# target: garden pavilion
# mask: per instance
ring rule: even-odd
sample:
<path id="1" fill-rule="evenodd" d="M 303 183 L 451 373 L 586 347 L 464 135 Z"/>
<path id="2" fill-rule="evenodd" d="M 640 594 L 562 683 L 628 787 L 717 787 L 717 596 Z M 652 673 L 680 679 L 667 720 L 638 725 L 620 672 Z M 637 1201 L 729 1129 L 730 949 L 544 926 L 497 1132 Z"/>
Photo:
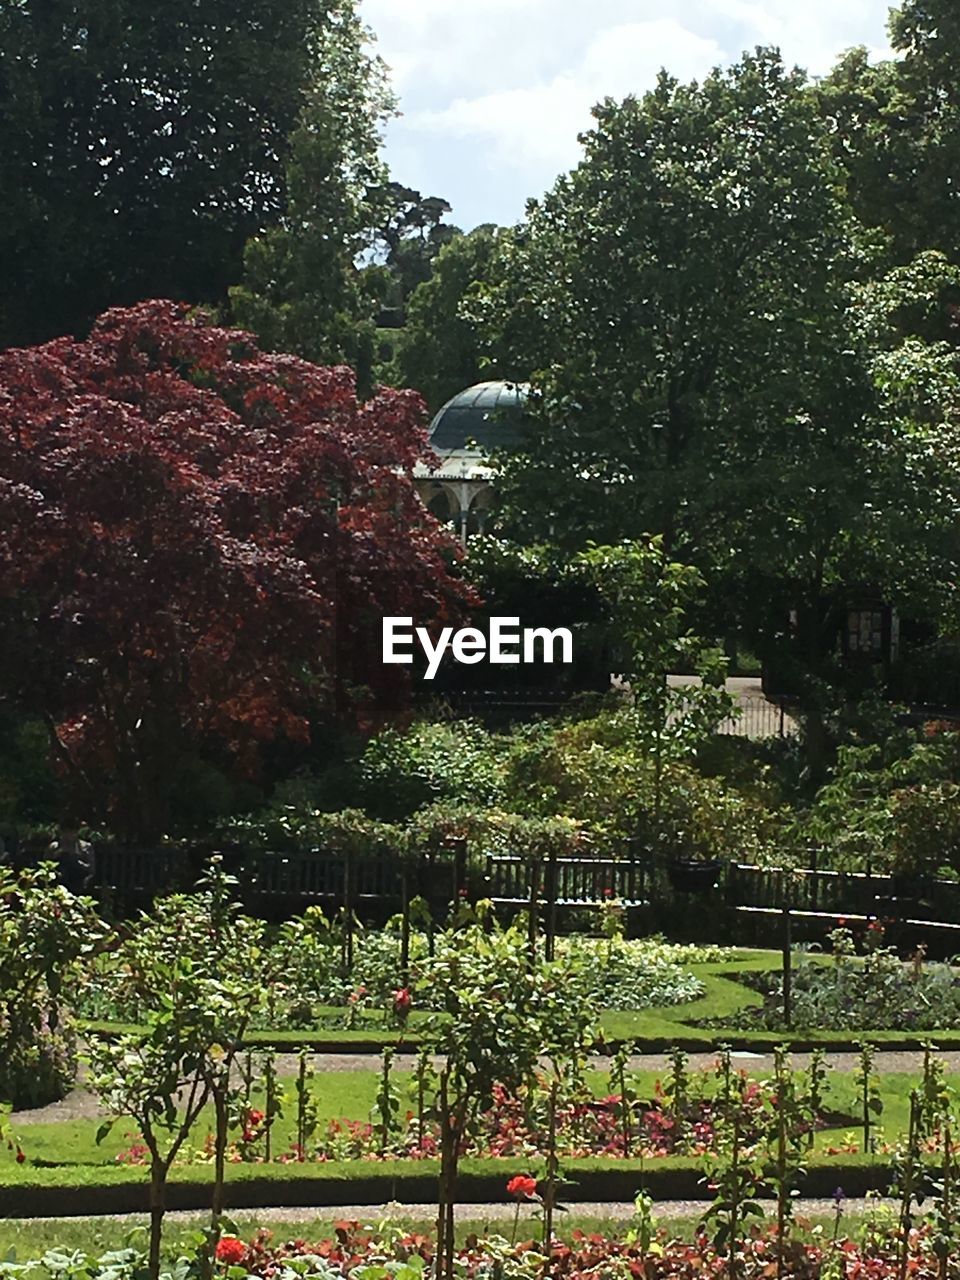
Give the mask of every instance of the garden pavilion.
<path id="1" fill-rule="evenodd" d="M 522 414 L 528 390 L 523 385 L 501 381 L 491 381 L 477 384 L 457 394 L 440 409 L 429 428 L 429 443 L 437 457 L 433 464 L 419 464 L 413 475 L 423 501 L 438 519 L 454 524 L 464 545 L 471 534 L 484 532 L 491 510 L 493 498 L 492 483 L 496 473 L 489 458 L 497 449 L 514 447 L 520 442 Z"/>

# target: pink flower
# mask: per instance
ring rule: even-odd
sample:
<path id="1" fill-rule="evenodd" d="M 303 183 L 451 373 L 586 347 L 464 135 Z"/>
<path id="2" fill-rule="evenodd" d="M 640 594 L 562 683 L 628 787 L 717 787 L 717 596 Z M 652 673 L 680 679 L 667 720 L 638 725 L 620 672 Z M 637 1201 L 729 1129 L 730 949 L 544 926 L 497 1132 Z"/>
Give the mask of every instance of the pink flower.
<path id="1" fill-rule="evenodd" d="M 393 999 L 393 1007 L 394 1013 L 401 1017 L 405 1017 L 409 1011 L 412 1003 L 412 998 L 410 990 L 406 987 L 402 987 L 394 992 Z"/>

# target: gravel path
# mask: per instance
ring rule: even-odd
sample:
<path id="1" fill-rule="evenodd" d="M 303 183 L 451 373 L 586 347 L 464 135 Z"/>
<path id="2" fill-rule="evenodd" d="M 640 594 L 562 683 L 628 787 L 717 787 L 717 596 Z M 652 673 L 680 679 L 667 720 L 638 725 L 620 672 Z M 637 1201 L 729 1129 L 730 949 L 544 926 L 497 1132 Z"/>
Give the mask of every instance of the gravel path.
<path id="1" fill-rule="evenodd" d="M 103 1116 L 94 1096 L 80 1086 L 61 1101 L 39 1108 L 14 1112 L 10 1119 L 13 1124 L 54 1123 Z M 318 1072 L 339 1072 L 370 1071 L 377 1067 L 380 1058 L 374 1054 L 346 1053 L 313 1055 L 312 1064 Z M 880 1074 L 917 1072 L 921 1069 L 923 1054 L 916 1051 L 877 1051 L 874 1064 Z M 742 1052 L 732 1054 L 733 1063 L 751 1073 L 765 1073 L 773 1068 L 773 1055 Z M 662 1072 L 668 1069 L 670 1059 L 664 1054 L 635 1055 L 630 1061 L 630 1069 Z M 826 1054 L 827 1067 L 842 1071 L 856 1069 L 859 1056 L 853 1051 Z M 691 1070 L 712 1069 L 716 1060 L 715 1053 L 690 1053 L 688 1066 Z M 293 1054 L 278 1054 L 277 1067 L 280 1076 L 294 1076 L 297 1070 L 299 1057 Z M 960 1051 L 954 1050 L 940 1053 L 950 1071 L 960 1072 Z M 610 1058 L 596 1057 L 589 1060 L 589 1066 L 600 1071 L 609 1071 Z M 399 1072 L 413 1068 L 413 1056 L 398 1055 L 395 1061 Z M 809 1062 L 810 1054 L 797 1053 L 792 1059 L 795 1066 L 802 1067 Z"/>
<path id="2" fill-rule="evenodd" d="M 385 1205 L 347 1206 L 304 1208 L 270 1208 L 228 1211 L 229 1218 L 241 1228 L 249 1224 L 277 1225 L 310 1223 L 318 1221 L 357 1221 L 374 1227 L 384 1223 L 431 1223 L 436 1215 L 436 1206 L 431 1204 L 401 1204 L 394 1202 Z M 613 1223 L 625 1223 L 633 1217 L 634 1205 L 626 1202 L 594 1203 L 569 1202 L 558 1223 L 558 1229 L 562 1231 L 563 1218 L 605 1220 Z M 461 1222 L 498 1224 L 512 1223 L 516 1210 L 515 1203 L 477 1205 L 463 1204 L 456 1206 L 456 1217 Z M 654 1216 L 658 1221 L 665 1222 L 700 1218 L 712 1201 L 661 1201 L 654 1206 Z M 833 1199 L 797 1199 L 794 1212 L 800 1217 L 832 1217 L 835 1211 Z M 897 1201 L 873 1198 L 869 1201 L 847 1199 L 843 1204 L 843 1215 L 850 1218 L 878 1205 L 895 1206 Z M 146 1214 L 89 1216 L 88 1222 L 121 1222 L 131 1227 L 147 1222 Z M 194 1211 L 169 1211 L 166 1218 L 172 1222 L 190 1222 L 205 1216 Z M 538 1212 L 537 1205 L 520 1205 L 520 1220 L 533 1220 Z M 776 1213 L 775 1201 L 759 1201 L 766 1216 L 771 1217 Z M 75 1221 L 70 1219 L 31 1219 L 36 1222 Z"/>
<path id="3" fill-rule="evenodd" d="M 380 1059 L 376 1054 L 344 1053 L 314 1055 L 313 1064 L 317 1071 L 369 1071 L 378 1068 Z M 904 1051 L 877 1050 L 874 1061 L 880 1073 L 901 1073 L 921 1070 L 924 1053 L 914 1050 Z M 773 1054 L 744 1051 L 731 1054 L 734 1063 L 748 1071 L 764 1072 L 773 1069 Z M 637 1054 L 629 1060 L 630 1069 L 659 1072 L 669 1069 L 669 1054 Z M 828 1067 L 842 1071 L 854 1070 L 859 1062 L 858 1052 L 852 1051 L 826 1053 Z M 688 1065 L 691 1070 L 712 1070 L 716 1062 L 716 1052 L 689 1053 Z M 277 1060 L 279 1073 L 291 1075 L 296 1074 L 298 1058 L 294 1055 L 280 1054 Z M 938 1052 L 950 1071 L 960 1071 L 960 1049 Z M 611 1059 L 605 1056 L 593 1056 L 588 1061 L 589 1068 L 601 1071 L 609 1071 Z M 413 1055 L 398 1054 L 393 1061 L 399 1071 L 413 1069 Z M 791 1054 L 792 1063 L 800 1068 L 810 1062 L 810 1053 Z"/>

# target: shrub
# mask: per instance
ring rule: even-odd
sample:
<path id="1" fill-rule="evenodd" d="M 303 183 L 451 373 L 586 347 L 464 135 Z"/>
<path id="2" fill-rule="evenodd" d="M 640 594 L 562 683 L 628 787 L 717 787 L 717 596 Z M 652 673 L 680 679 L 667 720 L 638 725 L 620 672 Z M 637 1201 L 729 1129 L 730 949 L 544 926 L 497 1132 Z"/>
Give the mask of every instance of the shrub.
<path id="1" fill-rule="evenodd" d="M 960 785 L 954 782 L 943 782 L 919 785 L 895 792 L 890 799 L 890 848 L 893 870 L 906 874 L 924 874 L 944 866 L 954 873 L 960 872 Z"/>
<path id="2" fill-rule="evenodd" d="M 562 814 L 581 823 L 601 843 L 618 846 L 626 837 L 640 836 L 670 851 L 703 858 L 762 860 L 776 844 L 783 827 L 778 815 L 757 798 L 726 785 L 722 779 L 705 777 L 689 762 L 677 759 L 664 763 L 660 792 L 659 819 L 656 823 L 654 762 L 636 741 L 631 713 L 624 709 L 586 721 L 558 726 L 538 726 L 519 735 L 506 763 L 507 801 L 521 813 Z"/>
<path id="3" fill-rule="evenodd" d="M 960 777 L 960 735 L 951 733 L 920 741 L 898 737 L 883 745 L 841 747 L 832 777 L 818 792 L 813 804 L 797 823 L 798 838 L 827 847 L 835 868 L 859 870 L 867 860 L 875 870 L 892 870 L 910 873 L 947 863 L 960 871 L 960 822 L 955 815 Z"/>
<path id="4" fill-rule="evenodd" d="M 792 987 L 792 1026 L 802 1029 L 919 1031 L 960 1028 L 960 974 L 948 964 L 922 964 L 920 960 L 902 963 L 893 949 L 883 946 L 883 927 L 875 921 L 867 929 L 863 940 L 868 953 L 861 959 L 854 957 L 849 932 L 840 928 L 834 933 L 835 963 L 830 966 L 802 962 L 794 969 Z M 762 1007 L 740 1011 L 736 1024 L 780 1029 L 784 1025 L 782 979 L 778 974 L 744 975 L 743 980 L 760 989 L 766 998 Z"/>
<path id="5" fill-rule="evenodd" d="M 370 814 L 388 821 L 397 821 L 409 817 L 422 807 L 438 801 L 449 801 L 478 806 L 494 806 L 503 802 L 503 748 L 500 740 L 473 721 L 420 722 L 404 732 L 386 730 L 370 741 L 359 763 L 360 793 L 363 806 Z"/>
<path id="6" fill-rule="evenodd" d="M 14 1109 L 41 1107 L 65 1097 L 75 1082 L 78 1062 L 76 1037 L 71 1017 L 65 1012 L 61 1012 L 56 1028 L 50 1027 L 50 1007 L 38 1007 L 28 1010 L 22 1010 L 0 1025 L 0 1034 L 4 1047 L 0 1062 L 0 1097 L 10 1102 Z"/>
<path id="7" fill-rule="evenodd" d="M 225 839 L 246 849 L 277 850 L 302 848 L 337 849 L 357 857 L 386 848 L 398 849 L 402 843 L 400 832 L 394 827 L 371 818 L 359 809 L 347 809 L 331 812 L 285 805 L 275 807 L 253 817 L 236 819 L 220 827 L 220 833 Z"/>
<path id="8" fill-rule="evenodd" d="M 77 897 L 57 883 L 54 866 L 46 865 L 15 874 L 0 866 L 0 1099 L 16 1107 L 41 1105 L 63 1097 L 74 1081 L 77 1063 L 75 1038 L 70 1020 L 70 1007 L 79 974 L 78 961 L 89 956 L 106 932 L 89 899 Z"/>

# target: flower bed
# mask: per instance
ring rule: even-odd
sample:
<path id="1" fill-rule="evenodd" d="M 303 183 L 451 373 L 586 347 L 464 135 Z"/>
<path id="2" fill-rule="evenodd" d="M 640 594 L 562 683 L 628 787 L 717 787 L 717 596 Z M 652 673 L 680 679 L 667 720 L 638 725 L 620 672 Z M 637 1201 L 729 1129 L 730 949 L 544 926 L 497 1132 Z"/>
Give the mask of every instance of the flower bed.
<path id="1" fill-rule="evenodd" d="M 960 969 L 945 963 L 926 963 L 922 950 L 906 962 L 884 944 L 884 926 L 875 920 L 855 938 L 850 930 L 842 926 L 831 933 L 833 964 L 808 963 L 799 955 L 792 974 L 792 1027 L 803 1029 L 922 1031 L 936 1032 L 960 1028 Z M 744 973 L 739 979 L 763 996 L 763 1005 L 740 1009 L 730 1020 L 710 1020 L 708 1025 L 777 1030 L 785 1028 L 782 973 L 770 970 Z"/>
<path id="2" fill-rule="evenodd" d="M 569 1082 L 560 1096 L 552 1119 L 554 1151 L 558 1159 L 581 1160 L 593 1157 L 657 1159 L 673 1156 L 699 1157 L 714 1154 L 735 1107 L 744 1148 L 761 1143 L 770 1130 L 775 1103 L 773 1084 L 733 1069 L 728 1054 L 720 1054 L 715 1071 L 687 1073 L 685 1054 L 675 1052 L 671 1074 L 653 1084 L 650 1098 L 641 1098 L 634 1075 L 613 1065 L 609 1082 L 620 1081 L 622 1091 L 595 1095 L 581 1079 Z M 273 1092 L 267 1111 L 246 1101 L 237 1116 L 226 1156 L 229 1163 L 314 1163 L 435 1159 L 440 1153 L 440 1122 L 429 1086 L 433 1069 L 424 1060 L 408 1086 L 416 1107 L 399 1116 L 399 1097 L 389 1076 L 381 1079 L 378 1106 L 387 1123 L 346 1117 L 330 1118 L 324 1126 L 315 1125 L 309 1078 Z M 550 1084 L 544 1077 L 514 1092 L 495 1084 L 489 1105 L 471 1119 L 459 1143 L 460 1156 L 482 1159 L 523 1159 L 533 1164 L 546 1160 L 551 1146 Z M 791 1073 L 788 1077 L 797 1102 L 790 1130 L 806 1142 L 818 1130 L 856 1125 L 857 1117 L 825 1107 L 821 1066 Z M 208 1164 L 213 1160 L 214 1140 L 210 1133 L 199 1145 L 185 1145 L 178 1161 L 182 1164 Z M 148 1165 L 150 1153 L 137 1134 L 115 1156 L 119 1164 Z M 299 1112 L 295 1140 L 285 1145 L 271 1119 L 280 1116 L 288 1104 Z"/>
<path id="3" fill-rule="evenodd" d="M 775 1275 L 790 1280 L 816 1280 L 841 1277 L 888 1280 L 906 1273 L 916 1280 L 943 1275 L 936 1231 L 926 1223 L 909 1230 L 902 1246 L 891 1226 L 874 1222 L 855 1239 L 800 1231 L 780 1245 L 775 1228 L 751 1227 L 729 1247 L 713 1232 L 700 1229 L 691 1241 L 675 1238 L 654 1229 L 649 1217 L 641 1217 L 621 1240 L 596 1232 L 571 1231 L 568 1241 L 554 1240 L 549 1248 L 528 1236 L 519 1243 L 497 1236 L 481 1239 L 471 1234 L 452 1254 L 453 1271 L 466 1280 L 489 1280 L 493 1277 L 538 1280 L 546 1273 L 558 1280 L 633 1280 L 672 1280 L 676 1277 L 717 1277 L 736 1274 L 742 1280 L 764 1280 Z M 330 1238 L 313 1241 L 298 1239 L 279 1241 L 262 1229 L 248 1242 L 234 1235 L 223 1236 L 215 1246 L 214 1271 L 233 1280 L 290 1280 L 304 1276 L 328 1280 L 423 1280 L 436 1264 L 432 1237 L 401 1229 L 373 1231 L 354 1221 L 341 1221 Z M 143 1256 L 129 1247 L 94 1259 L 80 1254 L 48 1253 L 44 1258 L 17 1265 L 17 1274 L 71 1275 L 76 1280 L 130 1280 L 143 1273 Z M 170 1274 L 195 1274 L 197 1258 L 179 1258 Z"/>
<path id="4" fill-rule="evenodd" d="M 296 928 L 299 935 L 295 961 L 275 988 L 270 1025 L 258 1021 L 259 1029 L 278 1030 L 340 1026 L 356 1029 L 364 1016 L 378 1011 L 389 1025 L 399 1025 L 411 1011 L 432 1011 L 443 1007 L 442 989 L 436 982 L 428 935 L 415 931 L 411 934 L 408 983 L 402 983 L 401 938 L 396 928 L 360 932 L 354 940 L 352 966 L 345 972 L 341 934 L 318 912 L 310 912 L 286 928 Z M 594 1001 L 602 1007 L 621 1010 L 640 1010 L 688 1003 L 704 995 L 704 985 L 687 967 L 692 964 L 725 959 L 730 953 L 723 948 L 673 944 L 654 938 L 627 940 L 621 937 L 599 938 L 579 935 L 557 940 L 557 956 L 568 962 L 572 978 L 571 1000 Z M 100 958 L 89 983 L 78 995 L 78 1012 L 86 1018 L 121 1023 L 138 1022 L 143 1012 L 137 993 L 128 989 L 123 971 L 107 956 Z M 415 992 L 401 1011 L 396 1008 L 397 991 Z"/>

